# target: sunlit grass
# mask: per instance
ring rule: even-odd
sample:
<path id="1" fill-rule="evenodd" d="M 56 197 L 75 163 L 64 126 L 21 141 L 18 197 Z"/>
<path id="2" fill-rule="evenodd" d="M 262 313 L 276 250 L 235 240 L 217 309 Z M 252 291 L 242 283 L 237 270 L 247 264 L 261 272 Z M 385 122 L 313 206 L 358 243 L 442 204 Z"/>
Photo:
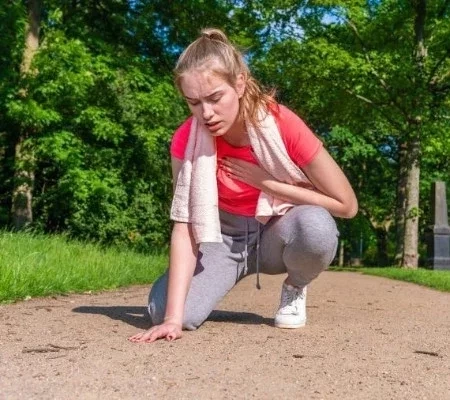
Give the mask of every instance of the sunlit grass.
<path id="1" fill-rule="evenodd" d="M 422 268 L 416 270 L 408 269 L 402 269 L 397 267 L 375 268 L 360 267 L 356 268 L 340 268 L 334 267 L 330 270 L 339 271 L 353 271 L 362 273 L 368 275 L 380 276 L 397 280 L 406 281 L 446 292 L 450 292 L 450 271 L 422 269 Z"/>
<path id="2" fill-rule="evenodd" d="M 106 289 L 111 289 L 127 285 L 149 283 L 162 273 L 167 265 L 167 254 L 146 255 L 110 248 L 105 249 L 93 244 L 71 241 L 62 236 L 49 236 L 24 233 L 16 233 L 0 232 L 0 302 L 20 300 L 24 298 L 76 292 L 96 291 Z"/>
<path id="3" fill-rule="evenodd" d="M 147 284 L 153 282 L 166 268 L 168 261 L 167 254 L 146 255 L 112 248 L 103 248 L 94 244 L 72 241 L 63 236 L 49 236 L 24 233 L 0 232 L 0 302 L 8 302 L 33 297 L 110 289 L 135 284 Z M 340 268 L 332 267 L 331 270 L 339 270 L 352 271 L 410 282 L 450 293 L 450 271 L 442 271 L 422 269 L 412 270 L 391 267 L 387 268 Z"/>

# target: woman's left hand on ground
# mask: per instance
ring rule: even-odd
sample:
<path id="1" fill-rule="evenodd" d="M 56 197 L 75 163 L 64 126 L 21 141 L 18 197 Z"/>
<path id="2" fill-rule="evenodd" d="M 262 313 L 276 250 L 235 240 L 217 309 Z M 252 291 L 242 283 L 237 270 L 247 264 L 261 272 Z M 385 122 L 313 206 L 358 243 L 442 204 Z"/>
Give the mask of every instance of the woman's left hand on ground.
<path id="1" fill-rule="evenodd" d="M 220 160 L 219 162 L 220 168 L 222 168 L 229 177 L 236 179 L 261 190 L 264 188 L 264 182 L 268 180 L 274 180 L 275 178 L 262 168 L 259 165 L 235 158 L 228 157 Z"/>

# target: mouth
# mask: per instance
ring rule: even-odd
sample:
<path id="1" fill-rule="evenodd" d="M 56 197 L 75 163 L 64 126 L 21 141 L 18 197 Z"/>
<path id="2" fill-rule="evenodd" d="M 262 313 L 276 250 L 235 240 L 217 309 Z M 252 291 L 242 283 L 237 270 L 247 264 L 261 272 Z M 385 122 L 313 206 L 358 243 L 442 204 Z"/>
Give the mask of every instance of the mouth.
<path id="1" fill-rule="evenodd" d="M 205 123 L 205 125 L 208 129 L 209 130 L 213 132 L 217 131 L 220 127 L 220 125 L 219 127 L 220 122 L 207 122 L 209 123 Z"/>

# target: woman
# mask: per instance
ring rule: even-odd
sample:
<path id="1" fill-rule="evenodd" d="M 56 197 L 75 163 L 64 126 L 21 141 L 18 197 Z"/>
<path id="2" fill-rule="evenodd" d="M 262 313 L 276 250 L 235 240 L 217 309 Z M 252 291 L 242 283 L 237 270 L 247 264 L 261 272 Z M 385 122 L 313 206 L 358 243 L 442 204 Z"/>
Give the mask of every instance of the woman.
<path id="1" fill-rule="evenodd" d="M 271 274 L 288 273 L 282 286 L 280 307 L 275 316 L 275 326 L 282 328 L 300 328 L 306 323 L 306 286 L 332 263 L 337 247 L 338 233 L 332 216 L 351 218 L 357 213 L 357 199 L 345 175 L 323 147 L 321 142 L 295 114 L 285 107 L 277 104 L 271 96 L 263 92 L 250 74 L 242 56 L 219 29 L 206 29 L 181 55 L 175 69 L 175 80 L 193 115 L 174 133 L 171 149 L 174 190 L 171 218 L 175 221 L 171 238 L 169 270 L 153 285 L 149 300 L 149 310 L 153 327 L 129 338 L 133 342 L 152 342 L 158 339 L 174 340 L 181 337 L 182 329 L 193 330 L 203 323 L 215 306 L 236 283 L 245 276 L 256 272 L 259 289 L 259 272 Z"/>

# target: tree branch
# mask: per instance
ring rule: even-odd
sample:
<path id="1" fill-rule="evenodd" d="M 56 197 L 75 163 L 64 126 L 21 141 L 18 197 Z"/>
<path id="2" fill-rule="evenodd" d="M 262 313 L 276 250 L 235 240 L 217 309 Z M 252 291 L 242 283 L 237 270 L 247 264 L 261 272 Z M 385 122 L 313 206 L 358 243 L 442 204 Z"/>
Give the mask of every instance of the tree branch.
<path id="1" fill-rule="evenodd" d="M 381 228 L 385 228 L 386 231 L 389 231 L 390 227 L 391 226 L 393 222 L 393 218 L 392 214 L 387 214 L 389 215 L 385 216 L 381 222 L 376 220 L 374 216 L 370 213 L 370 211 L 363 206 L 360 206 L 360 210 L 361 214 L 367 218 L 374 229 Z"/>
<path id="2" fill-rule="evenodd" d="M 366 61 L 370 67 L 371 72 L 373 76 L 377 79 L 381 87 L 384 89 L 392 103 L 408 121 L 410 118 L 408 114 L 401 106 L 398 102 L 394 95 L 392 94 L 391 89 L 385 81 L 379 74 L 375 68 L 371 59 L 368 53 L 367 48 L 361 36 L 355 23 L 347 16 L 344 19 L 346 23 L 350 28 L 353 33 L 358 40 L 360 44 Z"/>
<path id="3" fill-rule="evenodd" d="M 425 46 L 425 25 L 427 10 L 426 4 L 426 0 L 414 0 L 413 2 L 416 13 L 414 23 L 416 54 L 415 53 L 418 68 L 421 74 L 423 73 L 424 65 L 424 60 L 427 56 L 427 49 Z"/>
<path id="4" fill-rule="evenodd" d="M 389 108 L 390 113 L 384 113 L 383 109 L 391 106 L 390 104 L 377 102 L 369 98 L 358 94 L 354 92 L 351 88 L 345 87 L 340 83 L 338 87 L 340 89 L 360 100 L 364 101 L 364 102 L 372 107 L 376 110 L 395 128 L 400 131 L 404 131 L 402 124 L 396 121 L 391 117 L 392 112 Z M 332 86 L 336 86 L 336 81 L 329 79 L 321 78 Z"/>
<path id="5" fill-rule="evenodd" d="M 345 91 L 353 96 L 354 96 L 359 99 L 373 106 L 377 106 L 377 104 L 373 103 L 375 102 L 371 100 L 366 97 L 360 95 L 355 93 L 351 90 L 349 89 L 345 89 Z"/>
<path id="6" fill-rule="evenodd" d="M 442 58 L 438 60 L 438 61 L 431 72 L 427 83 L 430 86 L 434 86 L 444 79 L 450 74 L 448 71 L 442 77 L 438 77 L 437 72 L 438 70 L 442 65 L 450 56 L 450 49 L 448 49 Z"/>
<path id="7" fill-rule="evenodd" d="M 400 131 L 404 130 L 403 129 L 402 125 L 393 119 L 392 120 L 391 116 L 383 111 L 383 107 L 386 107 L 386 104 L 376 103 L 375 101 L 371 100 L 366 97 L 359 95 L 355 93 L 350 89 L 346 88 L 343 89 L 349 94 L 363 101 L 371 106 L 375 109 L 390 123 L 397 129 Z"/>

